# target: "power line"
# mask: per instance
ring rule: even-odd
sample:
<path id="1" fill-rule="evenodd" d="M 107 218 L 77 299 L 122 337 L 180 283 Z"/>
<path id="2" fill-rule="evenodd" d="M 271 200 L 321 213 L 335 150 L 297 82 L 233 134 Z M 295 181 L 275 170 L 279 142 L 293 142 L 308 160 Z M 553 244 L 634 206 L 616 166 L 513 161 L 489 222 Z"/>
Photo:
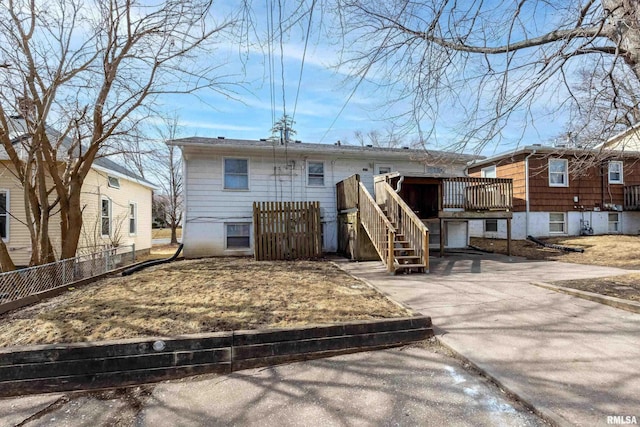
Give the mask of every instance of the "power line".
<path id="1" fill-rule="evenodd" d="M 313 0 L 311 5 L 309 14 L 309 18 L 305 40 L 301 65 L 300 69 L 299 80 L 296 93 L 292 118 L 292 122 L 294 121 L 297 109 L 297 105 L 300 91 L 301 83 L 303 72 L 306 55 L 307 47 L 310 34 L 310 30 L 314 8 L 317 0 Z"/>

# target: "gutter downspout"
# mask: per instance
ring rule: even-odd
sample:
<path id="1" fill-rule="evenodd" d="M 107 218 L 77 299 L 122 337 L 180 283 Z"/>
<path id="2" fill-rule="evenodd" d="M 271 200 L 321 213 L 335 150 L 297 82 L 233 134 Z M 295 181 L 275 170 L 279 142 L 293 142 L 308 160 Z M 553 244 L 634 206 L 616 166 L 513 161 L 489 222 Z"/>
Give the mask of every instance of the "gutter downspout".
<path id="1" fill-rule="evenodd" d="M 529 183 L 529 158 L 537 153 L 535 148 L 531 153 L 525 157 L 525 200 L 526 204 L 525 217 L 525 239 L 529 234 L 529 214 L 530 210 Z"/>
<path id="2" fill-rule="evenodd" d="M 405 178 L 405 176 L 403 175 L 401 175 L 396 185 L 395 193 L 397 194 L 401 191 L 401 187 L 403 182 Z"/>

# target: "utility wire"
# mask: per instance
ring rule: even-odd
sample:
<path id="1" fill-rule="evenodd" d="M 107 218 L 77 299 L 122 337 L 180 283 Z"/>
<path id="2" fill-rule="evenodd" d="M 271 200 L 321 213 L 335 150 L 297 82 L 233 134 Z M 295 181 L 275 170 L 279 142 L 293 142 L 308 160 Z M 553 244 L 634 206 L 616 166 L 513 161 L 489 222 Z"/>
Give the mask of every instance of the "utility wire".
<path id="1" fill-rule="evenodd" d="M 292 118 L 292 122 L 294 121 L 297 109 L 297 105 L 301 86 L 301 83 L 308 44 L 310 34 L 310 30 L 314 8 L 317 0 L 313 0 L 311 5 L 309 14 L 309 18 L 305 40 L 301 65 L 300 69 L 299 80 L 296 93 Z"/>

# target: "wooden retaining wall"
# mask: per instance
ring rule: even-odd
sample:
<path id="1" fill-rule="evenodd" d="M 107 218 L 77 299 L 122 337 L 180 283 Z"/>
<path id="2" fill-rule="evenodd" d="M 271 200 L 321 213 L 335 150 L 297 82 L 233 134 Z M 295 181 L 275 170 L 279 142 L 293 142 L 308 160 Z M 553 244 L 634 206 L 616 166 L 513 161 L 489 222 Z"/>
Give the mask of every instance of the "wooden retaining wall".
<path id="1" fill-rule="evenodd" d="M 0 348 L 0 396 L 11 396 L 24 394 L 108 388 L 147 383 L 205 373 L 226 373 L 242 369 L 402 345 L 423 340 L 433 335 L 431 319 L 426 316 L 411 317 L 276 330 L 222 332 L 171 338 L 130 339 L 95 343 L 82 343 Z"/>

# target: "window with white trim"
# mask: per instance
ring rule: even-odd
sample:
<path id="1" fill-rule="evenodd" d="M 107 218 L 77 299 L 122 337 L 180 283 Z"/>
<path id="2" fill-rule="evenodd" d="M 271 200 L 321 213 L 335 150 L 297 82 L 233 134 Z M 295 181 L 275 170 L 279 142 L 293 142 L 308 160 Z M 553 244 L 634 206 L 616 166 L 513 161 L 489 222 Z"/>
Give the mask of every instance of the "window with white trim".
<path id="1" fill-rule="evenodd" d="M 129 234 L 131 235 L 135 235 L 137 231 L 137 204 L 134 202 L 130 202 L 129 205 Z"/>
<path id="2" fill-rule="evenodd" d="M 119 189 L 120 187 L 120 183 L 119 178 L 111 176 L 108 176 L 108 186 L 112 188 Z"/>
<path id="3" fill-rule="evenodd" d="M 241 190 L 249 190 L 249 176 L 248 159 L 234 158 L 224 158 L 224 189 Z"/>
<path id="4" fill-rule="evenodd" d="M 376 166 L 375 164 L 376 174 L 384 174 L 391 173 L 393 169 L 394 168 L 390 165 L 383 165 L 377 164 Z"/>
<path id="5" fill-rule="evenodd" d="M 566 217 L 565 213 L 559 212 L 561 213 L 549 213 L 549 230 L 550 234 L 566 234 Z"/>
<path id="6" fill-rule="evenodd" d="M 568 187 L 568 160 L 564 159 L 549 159 L 548 167 L 549 177 L 549 186 L 554 187 Z"/>
<path id="7" fill-rule="evenodd" d="M 492 165 L 481 169 L 481 177 L 486 178 L 497 178 L 496 166 Z"/>
<path id="8" fill-rule="evenodd" d="M 0 237 L 3 239 L 7 239 L 9 234 L 8 227 L 9 229 L 9 217 L 8 213 L 9 205 L 9 194 L 8 190 L 0 190 Z"/>
<path id="9" fill-rule="evenodd" d="M 498 232 L 498 220 L 496 219 L 489 219 L 485 220 L 485 232 Z"/>
<path id="10" fill-rule="evenodd" d="M 226 249 L 250 249 L 250 223 L 225 223 L 226 231 Z"/>
<path id="11" fill-rule="evenodd" d="M 620 232 L 620 214 L 617 212 L 609 212 L 608 215 L 608 232 L 612 233 L 616 233 Z"/>
<path id="12" fill-rule="evenodd" d="M 311 186 L 324 186 L 324 162 L 308 161 L 307 165 L 308 185 Z"/>
<path id="13" fill-rule="evenodd" d="M 608 166 L 608 180 L 609 184 L 623 184 L 623 161 L 609 161 Z"/>
<path id="14" fill-rule="evenodd" d="M 101 234 L 103 237 L 110 236 L 111 232 L 111 215 L 112 211 L 111 200 L 103 197 L 101 200 Z"/>

